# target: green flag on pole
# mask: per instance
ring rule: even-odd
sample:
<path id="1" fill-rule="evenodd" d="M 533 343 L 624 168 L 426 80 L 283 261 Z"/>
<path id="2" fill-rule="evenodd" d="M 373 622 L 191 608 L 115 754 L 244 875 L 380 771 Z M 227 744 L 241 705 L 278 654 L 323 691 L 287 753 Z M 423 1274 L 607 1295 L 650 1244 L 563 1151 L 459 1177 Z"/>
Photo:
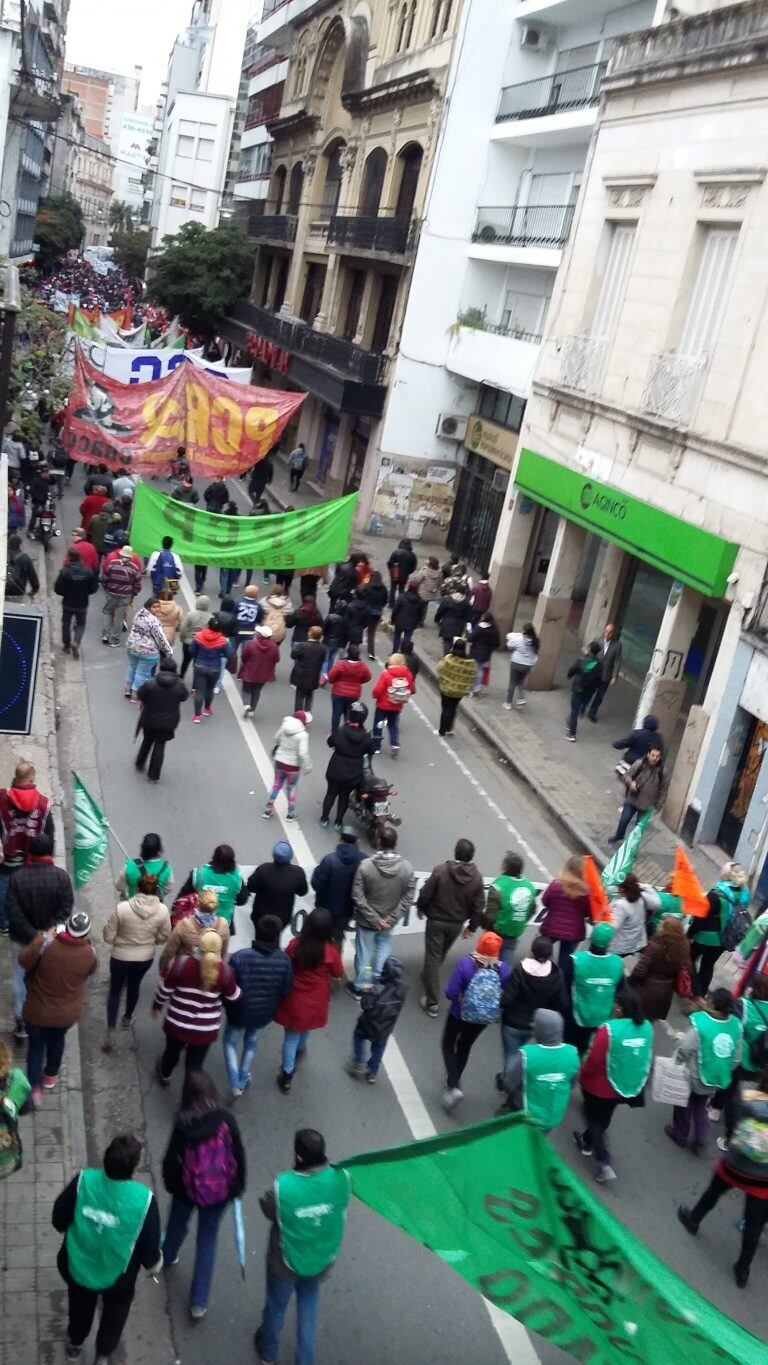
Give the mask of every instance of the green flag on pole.
<path id="1" fill-rule="evenodd" d="M 639 818 L 604 868 L 601 877 L 603 885 L 608 891 L 617 887 L 631 870 L 634 864 L 642 837 L 650 821 L 652 813 L 650 809 Z"/>
<path id="2" fill-rule="evenodd" d="M 75 888 L 81 888 L 98 868 L 106 855 L 108 844 L 108 823 L 104 815 L 78 777 L 73 773 L 74 836 L 73 841 L 73 857 Z"/>

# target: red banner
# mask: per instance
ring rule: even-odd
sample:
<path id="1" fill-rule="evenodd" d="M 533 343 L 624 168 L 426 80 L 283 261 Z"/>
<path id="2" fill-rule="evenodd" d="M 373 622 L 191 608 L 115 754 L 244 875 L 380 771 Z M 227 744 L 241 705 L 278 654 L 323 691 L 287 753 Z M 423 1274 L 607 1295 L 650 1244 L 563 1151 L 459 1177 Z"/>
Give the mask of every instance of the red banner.
<path id="1" fill-rule="evenodd" d="M 288 373 L 291 357 L 289 352 L 264 338 L 251 334 L 248 339 L 246 349 L 249 354 L 259 358 L 269 367 L 275 369 L 284 374 Z"/>
<path id="2" fill-rule="evenodd" d="M 76 460 L 150 474 L 165 473 L 179 446 L 186 446 L 186 456 L 194 476 L 229 476 L 243 471 L 264 458 L 279 438 L 286 424 L 306 395 L 236 384 L 214 373 L 184 363 L 160 380 L 127 385 L 107 377 L 77 354 L 73 386 L 68 399 L 62 437 L 69 455 Z"/>

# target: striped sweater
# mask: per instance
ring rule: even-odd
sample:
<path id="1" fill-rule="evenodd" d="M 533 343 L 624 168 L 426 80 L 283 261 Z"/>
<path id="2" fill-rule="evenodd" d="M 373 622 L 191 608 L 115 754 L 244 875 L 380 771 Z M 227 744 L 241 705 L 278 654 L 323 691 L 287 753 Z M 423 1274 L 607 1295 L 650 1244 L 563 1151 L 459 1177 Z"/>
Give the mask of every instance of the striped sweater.
<path id="1" fill-rule="evenodd" d="M 239 999 L 241 991 L 231 967 L 223 961 L 220 965 L 217 982 L 211 990 L 203 989 L 200 982 L 200 963 L 194 956 L 180 956 L 175 960 L 164 978 L 159 980 L 153 1007 L 159 1009 L 168 1006 L 163 1031 L 182 1042 L 197 1046 L 210 1045 L 217 1040 L 222 1010 L 222 998 L 232 1003 Z"/>

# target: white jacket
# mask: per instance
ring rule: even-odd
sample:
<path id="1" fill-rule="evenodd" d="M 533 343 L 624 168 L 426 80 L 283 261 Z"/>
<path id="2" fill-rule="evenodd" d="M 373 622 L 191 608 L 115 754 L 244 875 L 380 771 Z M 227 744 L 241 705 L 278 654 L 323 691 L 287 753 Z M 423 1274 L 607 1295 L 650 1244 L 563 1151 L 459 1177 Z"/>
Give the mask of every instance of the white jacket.
<path id="1" fill-rule="evenodd" d="M 521 633 L 511 632 L 506 636 L 506 648 L 511 654 L 511 663 L 525 667 L 534 667 L 538 660 L 538 654 L 529 638 Z"/>
<path id="2" fill-rule="evenodd" d="M 309 742 L 307 730 L 303 722 L 292 716 L 286 717 L 276 735 L 276 746 L 273 757 L 275 762 L 300 769 L 307 773 L 311 771 L 312 765 L 309 756 Z"/>

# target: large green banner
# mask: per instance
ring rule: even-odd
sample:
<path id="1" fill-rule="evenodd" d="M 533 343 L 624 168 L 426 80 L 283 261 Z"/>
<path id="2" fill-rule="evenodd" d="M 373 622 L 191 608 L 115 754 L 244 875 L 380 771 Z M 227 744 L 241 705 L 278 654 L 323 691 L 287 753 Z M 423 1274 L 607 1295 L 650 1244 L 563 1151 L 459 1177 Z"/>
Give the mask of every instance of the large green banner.
<path id="1" fill-rule="evenodd" d="M 652 1364 L 675 1361 L 707 1365 L 765 1365 L 766 1346 L 711 1305 L 654 1255 L 609 1212 L 555 1152 L 543 1134 L 517 1115 L 478 1124 L 459 1132 L 353 1158 L 341 1163 L 350 1175 L 356 1197 L 432 1250 L 489 1300 L 576 1359 L 595 1365 L 616 1365 L 617 1360 Z M 684 1235 L 669 1208 L 669 1239 Z"/>
<path id="2" fill-rule="evenodd" d="M 347 556 L 357 494 L 352 494 L 302 510 L 256 517 L 220 515 L 197 509 L 165 495 L 144 483 L 138 483 L 136 490 L 129 535 L 132 548 L 145 556 L 160 548 L 163 537 L 172 536 L 174 550 L 185 563 L 231 568 L 300 569 L 339 562 Z"/>

